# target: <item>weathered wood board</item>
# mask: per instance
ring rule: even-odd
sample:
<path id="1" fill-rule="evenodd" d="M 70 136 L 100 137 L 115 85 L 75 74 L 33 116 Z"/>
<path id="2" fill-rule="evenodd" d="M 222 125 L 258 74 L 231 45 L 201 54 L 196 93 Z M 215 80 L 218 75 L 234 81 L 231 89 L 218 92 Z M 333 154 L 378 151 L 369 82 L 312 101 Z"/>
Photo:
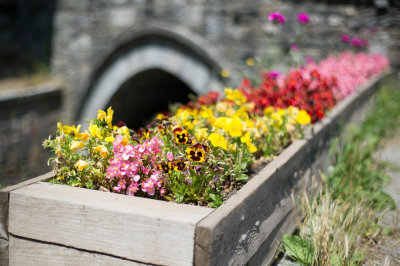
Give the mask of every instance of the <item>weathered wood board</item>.
<path id="1" fill-rule="evenodd" d="M 199 223 L 196 229 L 195 265 L 202 265 L 252 265 L 269 264 L 281 239 L 284 230 L 294 229 L 296 224 L 293 213 L 292 192 L 294 196 L 304 185 L 310 175 L 318 175 L 319 171 L 326 170 L 329 164 L 329 151 L 331 140 L 338 135 L 343 128 L 351 123 L 359 124 L 365 115 L 368 105 L 382 78 L 387 73 L 383 73 L 373 78 L 349 97 L 338 103 L 324 119 L 314 125 L 313 131 L 307 133 L 305 139 L 294 142 L 244 186 L 238 193 L 231 197 L 228 201 Z"/>
<path id="2" fill-rule="evenodd" d="M 84 251 L 62 246 L 23 239 L 10 236 L 10 248 L 9 265 L 12 266 L 28 265 L 37 266 L 68 266 L 82 265 L 87 266 L 138 266 L 149 265 L 119 258 L 91 252 Z"/>
<path id="3" fill-rule="evenodd" d="M 39 182 L 11 192 L 10 196 L 9 229 L 10 234 L 26 238 L 73 247 L 79 249 L 115 256 L 145 263 L 173 265 L 193 265 L 194 236 L 195 227 L 198 222 L 212 211 L 212 209 L 188 205 L 181 205 L 173 203 L 98 191 L 76 188 L 68 186 Z"/>

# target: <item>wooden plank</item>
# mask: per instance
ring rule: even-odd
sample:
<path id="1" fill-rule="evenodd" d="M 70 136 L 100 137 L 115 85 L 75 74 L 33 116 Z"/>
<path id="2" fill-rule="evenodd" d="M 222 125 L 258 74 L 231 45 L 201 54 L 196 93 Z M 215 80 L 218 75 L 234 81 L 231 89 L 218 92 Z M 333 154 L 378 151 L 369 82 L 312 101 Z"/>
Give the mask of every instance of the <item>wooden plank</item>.
<path id="1" fill-rule="evenodd" d="M 293 229 L 295 225 L 295 219 L 288 221 L 293 209 L 290 193 L 296 193 L 305 181 L 306 175 L 301 173 L 310 169 L 308 174 L 318 174 L 318 170 L 325 170 L 329 162 L 329 148 L 332 137 L 338 135 L 342 124 L 346 125 L 353 120 L 360 123 L 365 115 L 365 107 L 378 86 L 378 82 L 388 73 L 383 73 L 374 77 L 365 85 L 361 87 L 351 96 L 342 101 L 321 121 L 316 124 L 310 134 L 306 134 L 306 139 L 294 142 L 236 194 L 214 212 L 199 223 L 196 229 L 195 265 L 233 265 L 250 263 L 256 265 L 260 262 L 268 264 L 275 251 L 283 231 L 287 229 Z M 260 249 L 265 251 L 261 257 Z"/>
<path id="2" fill-rule="evenodd" d="M 9 253 L 8 255 L 9 247 L 9 242 L 8 241 L 4 239 L 0 239 L 0 265 L 1 265 L 5 266 L 9 264 Z"/>
<path id="3" fill-rule="evenodd" d="M 36 265 L 45 266 L 81 265 L 90 266 L 134 266 L 147 265 L 145 264 L 109 256 L 102 254 L 84 251 L 62 246 L 23 239 L 10 236 L 9 266 L 29 265 L 36 266 Z M 5 263 L 0 265 L 6 265 Z"/>
<path id="4" fill-rule="evenodd" d="M 179 204 L 99 191 L 90 190 L 40 182 L 11 192 L 10 197 L 9 228 L 11 234 L 26 238 L 33 239 L 116 256 L 146 263 L 169 265 L 192 265 L 193 261 L 195 224 L 213 211 L 209 208 Z"/>
<path id="5" fill-rule="evenodd" d="M 9 199 L 9 192 L 37 182 L 48 180 L 52 178 L 53 174 L 54 173 L 50 172 L 43 175 L 33 178 L 12 186 L 10 186 L 0 190 L 0 238 L 4 239 L 8 239 L 8 219 Z"/>
<path id="6" fill-rule="evenodd" d="M 290 194 L 298 190 L 301 186 L 302 175 L 298 171 L 306 171 L 305 167 L 309 166 L 311 162 L 308 152 L 308 141 L 300 140 L 291 145 L 275 160 L 266 167 L 235 195 L 231 197 L 228 201 L 199 223 L 196 229 L 196 250 L 203 251 L 195 254 L 195 265 L 245 265 L 274 231 L 279 230 L 277 226 L 289 215 L 293 208 Z M 276 242 L 276 238 L 271 238 L 269 245 Z"/>

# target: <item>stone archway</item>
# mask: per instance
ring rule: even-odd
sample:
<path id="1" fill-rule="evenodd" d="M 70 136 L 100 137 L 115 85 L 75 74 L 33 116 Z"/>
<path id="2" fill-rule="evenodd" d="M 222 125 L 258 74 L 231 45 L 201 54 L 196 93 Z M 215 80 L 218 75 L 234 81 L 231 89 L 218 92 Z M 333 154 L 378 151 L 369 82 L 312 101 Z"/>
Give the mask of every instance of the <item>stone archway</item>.
<path id="1" fill-rule="evenodd" d="M 118 94 L 121 100 L 121 94 L 120 89 L 129 95 L 136 95 L 128 90 L 125 84 L 130 84 L 129 87 L 134 90 L 136 86 L 131 82 L 137 82 L 143 84 L 138 87 L 142 87 L 147 82 L 139 79 L 145 79 L 152 78 L 152 74 L 156 73 L 157 81 L 149 81 L 153 87 L 148 90 L 153 90 L 158 86 L 163 87 L 163 83 L 168 82 L 168 83 L 185 84 L 187 92 L 191 91 L 197 94 L 203 94 L 211 90 L 218 90 L 222 88 L 219 81 L 217 73 L 219 68 L 214 61 L 198 51 L 202 49 L 181 36 L 164 31 L 160 32 L 156 33 L 152 32 L 140 35 L 129 42 L 118 48 L 110 56 L 101 66 L 90 84 L 80 110 L 78 120 L 82 122 L 95 116 L 97 110 L 106 108 L 108 104 L 116 103 L 114 95 Z M 157 89 L 157 97 L 163 97 L 168 94 L 168 100 L 173 101 L 180 101 L 183 97 L 174 95 L 174 90 L 168 89 L 164 87 L 166 89 Z M 139 104 L 143 104 L 143 102 L 134 102 L 141 97 L 136 97 L 131 99 L 132 105 Z M 146 95 L 151 95 L 151 92 L 146 92 Z M 122 110 L 128 110 L 125 106 Z M 115 105 L 114 108 L 119 109 Z"/>

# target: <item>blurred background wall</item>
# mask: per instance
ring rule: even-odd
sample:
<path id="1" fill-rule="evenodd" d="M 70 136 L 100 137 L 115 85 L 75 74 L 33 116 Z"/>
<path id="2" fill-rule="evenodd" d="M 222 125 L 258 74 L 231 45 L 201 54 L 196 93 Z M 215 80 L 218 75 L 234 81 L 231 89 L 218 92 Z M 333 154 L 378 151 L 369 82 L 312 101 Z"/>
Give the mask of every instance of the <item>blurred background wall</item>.
<path id="1" fill-rule="evenodd" d="M 289 51 L 291 45 L 296 44 L 305 57 L 319 60 L 332 53 L 351 47 L 339 40 L 343 34 L 368 40 L 369 45 L 363 50 L 383 53 L 389 57 L 394 67 L 400 67 L 400 21 L 398 0 L 311 1 L 245 0 L 56 0 L 0 0 L 0 184 L 8 185 L 50 170 L 46 165 L 49 154 L 41 149 L 41 141 L 55 132 L 57 121 L 68 123 L 82 122 L 94 116 L 97 109 L 112 105 L 116 112 L 116 120 L 124 120 L 134 128 L 144 124 L 156 111 L 165 110 L 170 102 L 186 102 L 188 93 L 200 94 L 212 90 L 221 90 L 226 83 L 238 85 L 243 72 L 247 70 L 246 59 L 258 57 L 279 70 L 285 68 L 280 63 L 282 56 Z M 287 23 L 279 27 L 272 25 L 268 20 L 269 13 L 279 11 L 287 17 Z M 303 27 L 295 18 L 299 12 L 308 13 L 312 21 Z M 228 69 L 231 74 L 228 79 L 220 76 L 221 69 Z"/>

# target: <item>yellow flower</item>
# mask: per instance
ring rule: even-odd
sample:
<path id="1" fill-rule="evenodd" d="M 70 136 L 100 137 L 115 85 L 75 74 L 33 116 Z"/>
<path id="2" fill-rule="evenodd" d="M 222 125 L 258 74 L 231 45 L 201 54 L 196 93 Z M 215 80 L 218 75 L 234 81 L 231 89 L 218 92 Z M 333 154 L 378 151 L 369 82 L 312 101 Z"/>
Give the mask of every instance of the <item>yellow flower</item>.
<path id="1" fill-rule="evenodd" d="M 87 162 L 83 160 L 79 160 L 79 161 L 75 163 L 74 167 L 79 171 L 81 171 L 86 168 L 88 167 L 88 163 Z"/>
<path id="2" fill-rule="evenodd" d="M 230 74 L 229 70 L 225 69 L 222 69 L 220 74 L 221 74 L 222 77 L 226 78 L 230 76 Z"/>
<path id="3" fill-rule="evenodd" d="M 248 131 L 243 138 L 242 136 L 241 139 L 240 139 L 242 143 L 244 143 L 248 145 L 250 142 L 251 144 L 251 140 L 252 140 L 250 136 L 250 134 Z"/>
<path id="4" fill-rule="evenodd" d="M 112 124 L 113 114 L 114 112 L 110 106 L 107 110 L 107 114 L 106 119 L 107 124 L 110 129 L 112 128 Z"/>
<path id="5" fill-rule="evenodd" d="M 277 129 L 279 129 L 283 123 L 283 121 L 281 117 L 278 112 L 274 112 L 271 116 L 270 125 L 274 126 Z"/>
<path id="6" fill-rule="evenodd" d="M 127 136 L 124 135 L 122 140 L 121 143 L 124 147 L 125 146 L 129 144 L 129 140 L 128 140 Z"/>
<path id="7" fill-rule="evenodd" d="M 221 129 L 225 129 L 227 123 L 228 117 L 218 117 L 215 122 L 214 126 Z"/>
<path id="8" fill-rule="evenodd" d="M 192 130 L 196 124 L 197 122 L 197 120 L 196 119 L 193 119 L 183 122 L 183 124 L 188 130 Z"/>
<path id="9" fill-rule="evenodd" d="M 84 147 L 83 143 L 80 141 L 72 141 L 70 145 L 70 149 L 74 151 L 74 152 L 78 149 L 80 149 Z"/>
<path id="10" fill-rule="evenodd" d="M 218 112 L 222 112 L 223 113 L 227 111 L 228 107 L 228 106 L 227 102 L 219 102 L 216 104 L 216 108 Z"/>
<path id="11" fill-rule="evenodd" d="M 257 151 L 257 150 L 256 146 L 251 143 L 248 145 L 248 146 L 250 153 L 253 153 Z"/>
<path id="12" fill-rule="evenodd" d="M 242 135 L 242 131 L 243 127 L 242 121 L 237 117 L 233 117 L 235 118 L 230 118 L 227 120 L 226 129 L 231 136 L 234 137 L 238 137 Z"/>
<path id="13" fill-rule="evenodd" d="M 227 150 L 227 145 L 228 145 L 226 140 L 225 137 L 217 133 L 211 133 L 208 138 L 211 142 L 211 144 L 215 147 L 220 147 L 225 150 Z"/>
<path id="14" fill-rule="evenodd" d="M 300 110 L 296 118 L 296 122 L 302 125 L 305 125 L 310 123 L 311 122 L 311 118 L 309 114 L 304 110 Z"/>
<path id="15" fill-rule="evenodd" d="M 94 153 L 95 152 L 100 152 L 101 157 L 105 158 L 107 157 L 109 153 L 107 149 L 104 145 L 100 145 L 93 148 Z"/>
<path id="16" fill-rule="evenodd" d="M 123 127 L 119 127 L 117 130 L 117 133 L 121 135 L 126 136 L 127 136 L 129 140 L 130 138 L 129 128 L 126 126 L 121 126 Z"/>
<path id="17" fill-rule="evenodd" d="M 86 142 L 90 136 L 88 132 L 86 131 L 82 133 L 80 133 L 78 137 L 81 141 Z"/>
<path id="18" fill-rule="evenodd" d="M 57 125 L 58 130 L 61 132 L 63 131 L 63 127 L 61 122 L 58 122 Z"/>
<path id="19" fill-rule="evenodd" d="M 106 143 L 107 142 L 111 142 L 115 141 L 115 138 L 113 136 L 109 136 L 105 138 Z"/>
<path id="20" fill-rule="evenodd" d="M 107 116 L 106 112 L 102 110 L 98 110 L 97 119 L 100 120 L 105 120 Z"/>
<path id="21" fill-rule="evenodd" d="M 196 129 L 195 134 L 196 139 L 200 142 L 201 141 L 205 140 L 207 137 L 207 130 L 209 129 L 205 128 L 198 128 L 200 129 Z"/>
<path id="22" fill-rule="evenodd" d="M 103 137 L 102 137 L 100 129 L 97 126 L 97 125 L 90 124 L 89 129 L 90 134 L 92 137 L 96 137 L 100 139 L 103 139 Z"/>
<path id="23" fill-rule="evenodd" d="M 265 108 L 264 111 L 264 115 L 267 116 L 268 116 L 274 112 L 274 108 L 270 106 L 269 106 Z"/>
<path id="24" fill-rule="evenodd" d="M 246 64 L 250 66 L 254 66 L 255 62 L 253 58 L 247 58 L 246 60 Z"/>
<path id="25" fill-rule="evenodd" d="M 228 151 L 232 151 L 235 152 L 237 148 L 237 145 L 235 144 L 230 144 L 228 148 L 230 150 Z"/>
<path id="26" fill-rule="evenodd" d="M 234 90 L 233 90 L 230 88 L 225 88 L 225 93 L 226 99 L 231 100 L 235 102 L 235 104 L 239 105 L 244 103 L 248 100 L 246 98 L 241 91 L 236 89 Z"/>

